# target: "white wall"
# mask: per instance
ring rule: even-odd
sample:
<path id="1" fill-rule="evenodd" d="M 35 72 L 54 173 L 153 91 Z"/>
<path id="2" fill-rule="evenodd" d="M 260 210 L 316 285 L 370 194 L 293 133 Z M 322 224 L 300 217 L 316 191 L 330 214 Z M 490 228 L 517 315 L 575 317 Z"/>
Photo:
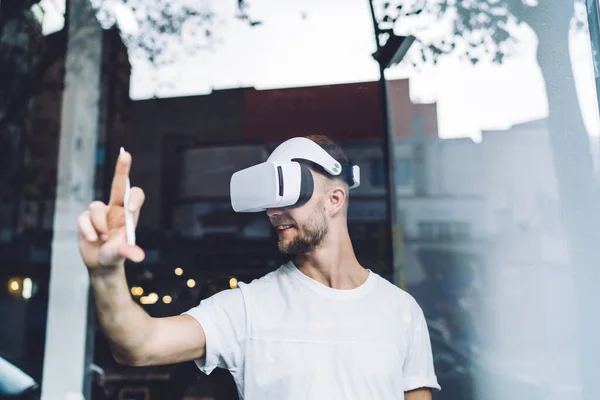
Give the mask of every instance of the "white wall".
<path id="1" fill-rule="evenodd" d="M 443 139 L 427 144 L 427 188 L 429 197 L 446 196 L 456 198 L 481 197 L 485 199 L 485 210 L 479 222 L 484 225 L 482 233 L 492 236 L 504 233 L 513 233 L 519 231 L 535 231 L 555 234 L 560 231 L 557 188 L 546 124 L 544 120 L 518 125 L 506 131 L 483 131 L 481 144 L 468 139 Z M 469 201 L 465 201 L 464 207 L 470 207 Z M 460 208 L 454 199 L 456 209 Z"/>
<path id="2" fill-rule="evenodd" d="M 427 177 L 428 181 L 427 188 L 430 195 L 470 196 L 484 194 L 484 187 L 485 175 L 482 170 L 483 164 L 483 156 L 481 150 L 481 146 L 469 139 L 442 139 L 437 141 L 429 143 L 426 148 L 427 160 Z"/>
<path id="3" fill-rule="evenodd" d="M 485 174 L 485 190 L 488 206 L 488 225 L 490 233 L 509 230 L 510 232 L 531 230 L 557 233 L 559 229 L 558 216 L 558 194 L 547 128 L 544 120 L 513 127 L 510 131 L 482 132 L 481 150 L 483 155 Z"/>

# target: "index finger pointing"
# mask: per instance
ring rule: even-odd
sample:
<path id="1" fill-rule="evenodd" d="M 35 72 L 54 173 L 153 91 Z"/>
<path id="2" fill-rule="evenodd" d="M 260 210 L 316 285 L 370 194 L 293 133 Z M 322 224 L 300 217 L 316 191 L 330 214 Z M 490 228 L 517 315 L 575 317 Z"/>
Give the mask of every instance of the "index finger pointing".
<path id="1" fill-rule="evenodd" d="M 109 205 L 124 205 L 124 199 L 126 190 L 127 180 L 129 175 L 132 158 L 128 152 L 124 151 L 118 156 L 111 188 Z"/>

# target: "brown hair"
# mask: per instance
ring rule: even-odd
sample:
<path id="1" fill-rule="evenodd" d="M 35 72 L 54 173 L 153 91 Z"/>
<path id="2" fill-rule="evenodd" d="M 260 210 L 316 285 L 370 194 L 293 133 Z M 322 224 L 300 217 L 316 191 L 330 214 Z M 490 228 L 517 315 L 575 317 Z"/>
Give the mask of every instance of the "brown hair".
<path id="1" fill-rule="evenodd" d="M 327 136 L 320 134 L 313 134 L 304 137 L 320 145 L 329 155 L 330 155 L 338 162 L 343 165 L 347 165 L 349 162 L 341 147 L 330 138 Z"/>
<path id="2" fill-rule="evenodd" d="M 327 136 L 320 134 L 313 134 L 304 137 L 311 140 L 321 146 L 328 154 L 345 167 L 349 164 L 349 160 L 340 146 Z M 312 162 L 308 165 L 317 172 L 324 176 L 332 183 L 341 181 L 344 184 L 346 195 L 345 207 L 347 211 L 349 199 L 349 184 L 342 178 L 331 176 L 320 166 Z"/>

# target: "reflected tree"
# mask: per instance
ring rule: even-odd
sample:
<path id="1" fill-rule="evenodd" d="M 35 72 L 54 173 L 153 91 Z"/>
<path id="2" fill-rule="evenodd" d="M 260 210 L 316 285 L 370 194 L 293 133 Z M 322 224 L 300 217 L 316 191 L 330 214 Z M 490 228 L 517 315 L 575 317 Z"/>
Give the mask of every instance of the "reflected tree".
<path id="1" fill-rule="evenodd" d="M 32 121 L 30 117 L 35 97 L 46 91 L 61 91 L 60 78 L 47 79 L 49 75 L 64 74 L 64 69 L 56 68 L 65 55 L 67 37 L 65 28 L 53 35 L 53 40 L 44 39 L 42 25 L 48 3 L 40 0 L 0 1 L 0 72 L 3 78 L 0 82 L 0 204 L 9 202 L 13 203 L 12 224 L 16 228 L 20 200 L 31 190 L 39 192 L 43 186 L 44 193 L 35 193 L 39 197 L 52 198 L 53 184 L 37 186 L 34 182 L 55 182 L 46 178 L 53 172 L 35 167 L 25 167 L 24 161 L 27 157 L 29 144 L 34 136 L 32 125 L 43 126 L 45 121 Z M 131 56 L 145 59 L 158 67 L 175 61 L 180 53 L 191 54 L 219 45 L 223 20 L 213 9 L 215 2 L 211 0 L 200 0 L 191 2 L 159 0 L 90 0 L 100 24 L 106 28 L 117 23 L 117 12 L 120 7 L 130 13 L 138 27 L 135 33 L 120 32 Z M 236 17 L 253 27 L 262 23 L 250 17 L 249 6 L 245 0 L 230 0 L 238 11 Z M 76 38 L 84 47 L 86 42 L 86 32 L 76 32 Z M 53 135 L 58 134 L 58 127 L 48 127 Z"/>
<path id="2" fill-rule="evenodd" d="M 92 0 L 99 22 L 106 27 L 117 23 L 117 6 L 122 5 L 134 18 L 139 28 L 135 33 L 121 32 L 131 56 L 145 58 L 155 65 L 163 65 L 173 62 L 177 57 L 178 52 L 183 51 L 188 54 L 209 48 L 220 42 L 219 27 L 224 22 L 213 10 L 213 0 L 202 0 L 191 2 L 160 0 Z M 16 110 L 23 108 L 29 99 L 36 91 L 43 90 L 41 80 L 45 72 L 53 63 L 63 55 L 60 50 L 39 45 L 44 11 L 41 0 L 25 0 L 2 2 L 0 6 L 0 69 L 5 77 L 10 76 L 15 79 L 2 79 L 2 98 L 0 102 L 0 133 L 16 115 Z M 249 6 L 245 0 L 230 0 L 236 2 L 238 12 L 236 17 L 252 26 L 259 26 L 262 22 L 251 18 L 248 10 Z"/>
<path id="3" fill-rule="evenodd" d="M 214 11 L 215 0 L 174 1 L 160 0 L 91 0 L 92 5 L 96 8 L 99 21 L 105 25 L 111 25 L 118 22 L 118 13 L 115 4 L 123 5 L 122 9 L 126 10 L 133 18 L 138 27 L 134 32 L 121 32 L 123 39 L 127 45 L 131 56 L 146 59 L 155 65 L 162 65 L 170 63 L 177 59 L 178 53 L 192 54 L 199 51 L 208 49 L 221 42 L 223 18 Z M 249 11 L 249 4 L 244 0 L 229 0 L 237 5 L 237 19 L 244 21 L 251 26 L 258 26 L 262 22 L 251 18 Z"/>
<path id="4" fill-rule="evenodd" d="M 419 59 L 413 61 L 415 67 L 428 63 L 436 63 L 447 54 L 457 55 L 474 64 L 486 61 L 501 64 L 518 48 L 518 28 L 529 27 L 536 35 L 538 40 L 536 58 L 545 83 L 549 113 L 548 126 L 564 224 L 568 236 L 571 259 L 579 295 L 579 343 L 588 347 L 581 355 L 585 399 L 594 398 L 593 387 L 600 374 L 592 367 L 600 356 L 593 345 L 595 332 L 600 331 L 600 324 L 594 316 L 593 304 L 598 301 L 596 285 L 600 278 L 596 262 L 596 243 L 600 237 L 600 205 L 588 134 L 584 122 L 577 93 L 571 61 L 569 44 L 570 34 L 574 29 L 587 30 L 586 3 L 582 0 L 474 0 L 373 0 L 378 10 L 380 27 L 385 33 L 400 28 L 404 22 L 416 21 L 416 17 L 424 17 L 428 21 L 420 31 L 409 32 L 417 37 Z M 434 26 L 448 26 L 451 30 L 434 39 L 431 31 Z"/>

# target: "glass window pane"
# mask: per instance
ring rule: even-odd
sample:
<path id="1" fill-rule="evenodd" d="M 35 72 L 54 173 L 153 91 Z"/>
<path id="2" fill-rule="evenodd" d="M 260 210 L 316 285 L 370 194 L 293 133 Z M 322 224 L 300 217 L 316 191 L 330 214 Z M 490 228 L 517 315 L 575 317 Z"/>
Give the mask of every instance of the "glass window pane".
<path id="1" fill-rule="evenodd" d="M 293 256 L 266 212 L 234 212 L 231 178 L 234 173 L 265 162 L 286 139 L 322 133 L 341 146 L 344 156 L 360 169 L 360 187 L 350 189 L 345 224 L 358 264 L 403 289 L 416 300 L 424 316 L 436 375 L 443 391 L 434 391 L 434 399 L 593 399 L 598 380 L 597 306 L 600 271 L 596 266 L 600 221 L 598 178 L 600 152 L 598 98 L 600 40 L 597 0 L 526 1 L 308 0 L 183 1 L 157 2 L 130 1 L 44 0 L 0 3 L 0 285 L 0 308 L 12 324 L 0 328 L 0 356 L 41 383 L 48 397 L 64 398 L 77 371 L 95 370 L 94 374 L 81 373 L 83 397 L 96 398 L 98 391 L 133 398 L 185 397 L 210 398 L 222 390 L 236 397 L 235 368 L 221 368 L 198 379 L 194 361 L 148 368 L 150 380 L 133 384 L 140 369 L 117 365 L 87 297 L 87 273 L 78 250 L 77 219 L 93 200 L 109 202 L 120 147 L 131 153 L 130 184 L 144 189 L 145 203 L 135 230 L 137 243 L 146 252 L 143 262 L 126 262 L 127 296 L 152 318 L 178 315 L 210 297 L 274 272 Z M 299 192 L 312 186 L 305 181 L 299 188 L 275 168 L 277 180 L 257 179 L 247 189 L 271 185 L 273 197 L 294 186 Z M 303 193 L 310 204 L 282 206 L 287 223 L 301 218 L 320 196 L 318 183 L 314 193 Z M 370 314 L 390 312 L 393 302 L 385 301 Z M 316 174 L 324 171 L 293 154 Z M 52 367 L 77 357 L 65 370 Z M 49 319 L 60 323 L 66 334 L 45 321 Z M 340 315 L 331 316 L 330 327 L 340 323 Z M 346 232 L 345 227 L 316 233 Z M 399 358 L 410 364 L 409 350 Z M 297 328 L 305 335 L 312 326 Z M 321 219 L 334 224 L 331 214 Z"/>

